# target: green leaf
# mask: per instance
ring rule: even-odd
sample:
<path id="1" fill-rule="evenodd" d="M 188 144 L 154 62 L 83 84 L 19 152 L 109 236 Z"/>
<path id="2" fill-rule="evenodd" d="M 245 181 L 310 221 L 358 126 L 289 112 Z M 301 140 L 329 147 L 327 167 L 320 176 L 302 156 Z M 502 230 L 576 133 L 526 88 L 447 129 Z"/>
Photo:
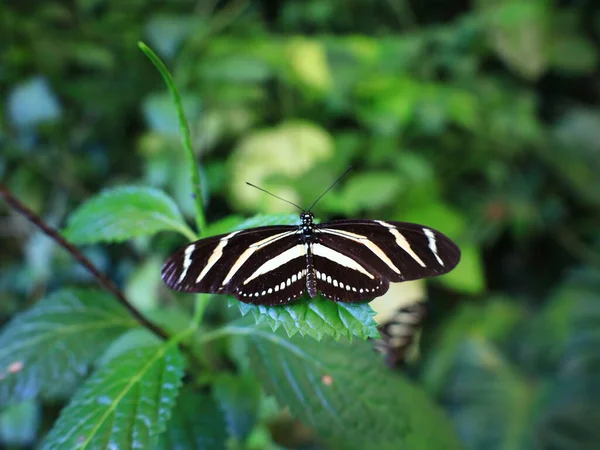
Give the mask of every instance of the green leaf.
<path id="1" fill-rule="evenodd" d="M 146 328 L 134 328 L 134 329 L 127 331 L 112 342 L 96 362 L 96 367 L 106 365 L 107 363 L 123 354 L 132 350 L 149 347 L 154 347 L 163 342 L 160 338 Z"/>
<path id="2" fill-rule="evenodd" d="M 451 371 L 460 355 L 461 347 L 466 339 L 484 339 L 492 345 L 501 345 L 518 335 L 522 339 L 522 332 L 517 328 L 522 322 L 527 320 L 524 308 L 510 299 L 499 296 L 486 299 L 486 302 L 476 303 L 464 303 L 446 322 L 438 333 L 427 355 L 423 367 L 421 380 L 423 384 L 433 395 L 440 396 L 451 381 Z M 531 339 L 524 339 L 529 348 L 531 344 Z M 530 359 L 533 349 L 528 349 L 528 359 Z M 532 324 L 528 323 L 527 328 L 535 326 L 535 320 Z"/>
<path id="3" fill-rule="evenodd" d="M 150 448 L 156 444 L 158 435 L 164 430 L 169 419 L 180 387 L 183 374 L 183 359 L 173 343 L 168 343 L 127 352 L 109 362 L 92 375 L 78 391 L 68 406 L 64 408 L 58 420 L 44 442 L 43 450 L 73 448 L 82 449 L 113 448 L 125 449 L 136 448 Z"/>
<path id="4" fill-rule="evenodd" d="M 237 216 L 230 216 L 219 221 L 209 225 L 206 229 L 202 237 L 207 237 L 244 229 L 256 227 L 276 225 L 300 225 L 299 216 L 296 214 L 259 214 L 248 219 Z"/>
<path id="5" fill-rule="evenodd" d="M 552 13 L 545 0 L 535 0 L 527 2 L 520 2 L 516 0 L 510 0 L 499 2 L 486 0 L 477 3 L 485 13 L 489 19 L 486 27 L 491 45 L 499 57 L 515 72 L 528 80 L 533 81 L 542 76 L 547 69 L 548 64 L 549 42 L 552 35 L 551 31 Z"/>
<path id="6" fill-rule="evenodd" d="M 563 180 L 567 186 L 578 199 L 596 209 L 600 204 L 600 178 L 596 176 L 600 169 L 600 160 L 597 156 L 597 146 L 600 139 L 600 112 L 596 109 L 579 107 L 566 110 L 551 131 L 550 139 L 558 145 L 545 146 L 538 152 L 545 162 L 551 166 L 556 176 Z"/>
<path id="7" fill-rule="evenodd" d="M 71 216 L 67 227 L 64 231 L 65 236 L 74 243 L 81 244 L 101 242 L 120 242 L 134 237 L 152 235 L 160 231 L 169 230 L 180 232 L 191 240 L 195 240 L 195 235 L 186 224 L 176 205 L 171 198 L 161 191 L 153 188 L 128 186 L 107 190 L 87 201 L 76 210 Z"/>
<path id="8" fill-rule="evenodd" d="M 531 383 L 519 366 L 513 364 L 492 345 L 481 338 L 476 337 L 465 340 L 460 347 L 454 365 L 454 369 L 445 388 L 444 399 L 453 406 L 452 413 L 457 429 L 465 441 L 473 448 L 500 448 L 505 449 L 532 448 L 531 432 L 535 430 L 530 421 L 537 405 L 541 384 Z"/>
<path id="9" fill-rule="evenodd" d="M 215 395 L 221 407 L 225 414 L 229 435 L 233 436 L 241 441 L 245 440 L 256 424 L 258 420 L 258 416 L 260 397 L 260 387 L 254 377 L 245 376 L 241 375 L 235 376 L 228 374 L 222 374 L 216 380 L 214 385 Z"/>
<path id="10" fill-rule="evenodd" d="M 598 63 L 598 54 L 595 44 L 584 35 L 572 30 L 565 33 L 555 35 L 550 49 L 550 62 L 555 68 L 568 74 L 579 75 L 585 75 L 588 73 L 593 72 Z"/>
<path id="11" fill-rule="evenodd" d="M 354 215 L 361 211 L 370 211 L 377 210 L 396 202 L 398 197 L 404 186 L 402 179 L 395 173 L 383 171 L 366 173 L 352 176 L 341 190 L 329 193 L 323 200 L 326 206 L 329 211 L 350 215 Z"/>
<path id="12" fill-rule="evenodd" d="M 162 286 L 162 282 L 159 276 L 163 262 L 163 259 L 156 256 L 148 258 L 136 267 L 136 268 L 129 276 L 124 289 L 125 296 L 137 309 L 144 312 L 158 308 L 160 300 L 160 286 Z"/>
<path id="13" fill-rule="evenodd" d="M 227 448 L 226 442 L 228 437 L 226 429 L 225 416 L 214 399 L 208 395 L 190 391 L 184 391 L 180 397 L 168 423 L 166 432 L 160 435 L 157 450 L 169 450 L 173 449 L 184 450 L 221 450 Z"/>
<path id="14" fill-rule="evenodd" d="M 354 335 L 362 339 L 380 337 L 374 317 L 375 313 L 368 303 L 337 303 L 319 296 L 309 300 L 300 300 L 290 305 L 276 306 L 253 305 L 241 302 L 237 302 L 243 316 L 252 311 L 257 324 L 265 323 L 271 326 L 273 332 L 282 326 L 290 338 L 297 333 L 303 336 L 308 335 L 320 341 L 326 334 L 338 340 L 343 336 L 351 340 Z"/>
<path id="15" fill-rule="evenodd" d="M 41 415 L 42 408 L 37 401 L 25 401 L 1 409 L 0 416 L 0 443 L 10 448 L 15 448 L 30 447 L 35 442 L 40 426 L 42 413 Z"/>
<path id="16" fill-rule="evenodd" d="M 479 248 L 473 245 L 461 245 L 461 259 L 457 267 L 450 272 L 436 279 L 440 283 L 448 287 L 461 292 L 469 294 L 478 294 L 483 292 L 486 288 L 486 284 L 482 257 Z"/>
<path id="17" fill-rule="evenodd" d="M 327 441 L 336 443 L 336 448 L 391 449 L 409 449 L 413 450 L 434 448 L 457 449 L 461 447 L 449 421 L 423 390 L 415 386 L 405 378 L 388 370 L 368 342 L 336 343 L 330 339 L 325 339 L 318 343 L 312 340 L 298 338 L 286 339 L 278 335 L 250 328 L 231 330 L 246 335 L 250 354 L 250 365 L 267 393 L 273 395 L 280 405 L 288 407 L 292 414 L 316 430 L 321 437 Z"/>
<path id="18" fill-rule="evenodd" d="M 137 325 L 125 309 L 109 295 L 99 291 L 84 289 L 61 290 L 41 301 L 33 308 L 17 317 L 5 327 L 0 335 L 0 405 L 42 395 L 56 396 L 75 386 L 86 373 L 89 365 L 96 360 L 99 355 L 111 341 L 127 330 Z"/>
<path id="19" fill-rule="evenodd" d="M 145 312 L 145 316 L 154 323 L 159 326 L 170 335 L 175 335 L 179 333 L 183 330 L 190 327 L 192 318 L 187 310 L 180 309 L 176 304 L 169 307 L 163 307 Z"/>
<path id="20" fill-rule="evenodd" d="M 532 386 L 530 367 L 543 369 L 543 375 L 553 372 L 557 376 L 546 378 L 547 383 L 533 383 L 539 386 L 551 400 L 544 404 L 545 408 L 539 408 L 538 404 L 534 405 L 537 415 L 535 437 L 542 448 L 594 449 L 600 441 L 600 411 L 597 406 L 600 390 L 600 379 L 598 375 L 600 367 L 600 273 L 597 269 L 584 268 L 569 275 L 567 282 L 553 297 L 531 326 L 528 321 L 527 333 L 520 339 L 525 343 L 527 350 L 527 366 L 528 385 Z"/>
<path id="21" fill-rule="evenodd" d="M 223 234 L 230 232 L 239 227 L 241 223 L 245 222 L 245 218 L 237 215 L 231 215 L 233 216 L 228 216 L 215 222 L 208 224 L 202 234 L 202 238 Z"/>

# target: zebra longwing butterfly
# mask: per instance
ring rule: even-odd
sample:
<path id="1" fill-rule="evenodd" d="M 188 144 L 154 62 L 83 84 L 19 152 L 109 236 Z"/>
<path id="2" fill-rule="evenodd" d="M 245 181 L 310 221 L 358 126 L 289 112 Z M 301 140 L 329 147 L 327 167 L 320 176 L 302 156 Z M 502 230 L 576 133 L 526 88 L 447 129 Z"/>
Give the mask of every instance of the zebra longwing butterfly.
<path id="1" fill-rule="evenodd" d="M 241 301 L 257 305 L 284 305 L 299 299 L 306 291 L 313 299 L 319 292 L 326 298 L 340 302 L 363 302 L 385 294 L 391 282 L 399 282 L 440 275 L 448 272 L 456 266 L 460 258 L 460 250 L 448 237 L 431 228 L 411 223 L 370 220 L 341 220 L 318 224 L 314 224 L 314 216 L 310 211 L 316 203 L 335 183 L 310 206 L 300 214 L 301 224 L 297 226 L 267 226 L 238 231 L 199 240 L 180 249 L 167 259 L 162 270 L 162 278 L 166 285 L 177 291 L 204 293 L 231 294 Z"/>
<path id="2" fill-rule="evenodd" d="M 375 349 L 384 355 L 386 364 L 391 368 L 399 368 L 405 363 L 407 356 L 407 352 L 411 349 L 426 314 L 426 305 L 420 302 L 399 308 L 396 310 L 392 319 L 382 324 L 378 327 L 381 337 L 375 341 Z"/>

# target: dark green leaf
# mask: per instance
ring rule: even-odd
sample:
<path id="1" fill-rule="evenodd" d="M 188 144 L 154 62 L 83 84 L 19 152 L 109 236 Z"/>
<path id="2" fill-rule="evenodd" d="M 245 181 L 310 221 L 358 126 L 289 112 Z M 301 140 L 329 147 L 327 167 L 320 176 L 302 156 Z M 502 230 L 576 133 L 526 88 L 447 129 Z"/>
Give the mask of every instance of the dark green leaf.
<path id="1" fill-rule="evenodd" d="M 577 75 L 584 75 L 593 71 L 598 63 L 598 54 L 596 45 L 584 36 L 574 33 L 566 33 L 555 36 L 550 49 L 550 61 L 555 68 L 568 74 Z"/>
<path id="2" fill-rule="evenodd" d="M 86 374 L 89 364 L 93 362 L 111 341 L 137 324 L 123 307 L 107 294 L 93 290 L 79 289 L 71 289 L 57 292 L 16 318 L 4 328 L 0 336 L 0 405 L 36 396 L 40 394 L 50 396 L 57 395 L 72 387 Z"/>
<path id="3" fill-rule="evenodd" d="M 214 386 L 216 398 L 225 414 L 229 433 L 231 435 L 242 441 L 248 436 L 258 421 L 258 413 L 260 398 L 260 388 L 256 380 L 252 377 L 240 375 L 236 376 L 227 374 L 223 374 L 217 378 Z"/>
<path id="4" fill-rule="evenodd" d="M 57 422 L 45 440 L 43 450 L 72 448 L 83 449 L 110 448 L 126 449 L 137 448 L 150 448 L 156 444 L 158 435 L 165 430 L 178 394 L 183 374 L 183 360 L 177 348 L 171 343 L 167 343 L 127 352 L 109 362 L 92 375 L 78 391 L 70 403 L 62 412 Z"/>
<path id="5" fill-rule="evenodd" d="M 600 180 L 597 174 L 600 169 L 600 160 L 597 156 L 600 139 L 600 114 L 597 109 L 579 107 L 567 110 L 561 117 L 551 131 L 550 139 L 558 145 L 547 145 L 539 151 L 540 156 L 553 167 L 555 175 L 564 181 L 572 191 L 572 195 L 596 208 L 600 205 Z"/>
<path id="6" fill-rule="evenodd" d="M 354 335 L 362 339 L 375 338 L 380 336 L 377 328 L 377 324 L 373 318 L 375 313 L 368 303 L 338 303 L 319 296 L 309 300 L 301 300 L 290 305 L 282 306 L 257 306 L 241 302 L 237 302 L 243 316 L 250 312 L 254 315 L 257 324 L 264 323 L 270 325 L 274 332 L 281 326 L 290 337 L 298 333 L 303 336 L 308 335 L 319 340 L 328 334 L 338 341 L 342 336 L 351 340 Z"/>
<path id="7" fill-rule="evenodd" d="M 177 402 L 165 433 L 161 434 L 157 448 L 161 450 L 222 450 L 226 448 L 227 434 L 225 416 L 214 399 L 208 395 L 188 391 L 184 391 Z"/>
<path id="8" fill-rule="evenodd" d="M 389 371 L 369 343 L 357 341 L 353 343 L 336 343 L 329 338 L 318 342 L 297 337 L 288 340 L 278 335 L 254 329 L 237 329 L 238 333 L 247 335 L 250 354 L 250 364 L 267 393 L 273 395 L 281 406 L 287 406 L 295 416 L 316 430 L 323 439 L 336 443 L 338 448 L 393 449 L 430 449 L 434 448 L 457 449 L 461 447 L 449 421 L 425 393 L 402 376 Z"/>
<path id="9" fill-rule="evenodd" d="M 497 297 L 487 299 L 487 302 L 474 304 L 465 302 L 450 318 L 437 334 L 435 341 L 427 355 L 422 374 L 422 381 L 429 391 L 437 396 L 443 392 L 451 381 L 451 372 L 456 360 L 460 357 L 461 347 L 468 338 L 478 338 L 488 341 L 491 345 L 495 344 L 500 345 L 517 336 L 522 337 L 517 327 L 524 319 L 525 315 L 522 307 L 506 298 Z M 535 326 L 535 322 L 527 326 Z"/>
<path id="10" fill-rule="evenodd" d="M 538 416 L 534 419 L 536 424 L 535 437 L 543 448 L 595 449 L 600 438 L 600 411 L 597 406 L 600 392 L 600 380 L 598 376 L 600 365 L 600 272 L 593 269 L 584 269 L 569 279 L 533 321 L 528 321 L 526 333 L 520 338 L 525 340 L 524 351 L 528 368 L 538 369 L 542 375 L 557 374 L 543 379 L 539 390 L 549 398 L 540 409 L 539 402 L 533 406 Z M 527 370 L 528 380 L 531 386 L 531 370 Z"/>
<path id="11" fill-rule="evenodd" d="M 168 230 L 177 231 L 194 240 L 194 234 L 185 223 L 175 203 L 163 192 L 154 188 L 127 186 L 105 191 L 81 205 L 71 216 L 67 227 L 64 231 L 66 237 L 72 241 L 79 244 L 102 242 L 119 242 L 139 236 L 152 235 L 160 231 Z"/>
<path id="12" fill-rule="evenodd" d="M 465 440 L 471 444 L 472 448 L 532 448 L 531 444 L 527 446 L 530 430 L 525 419 L 532 415 L 539 391 L 538 386 L 529 382 L 522 372 L 502 355 L 495 346 L 481 338 L 474 337 L 464 340 L 459 349 L 453 373 L 446 387 L 445 401 L 454 406 L 452 413 L 458 431 Z"/>

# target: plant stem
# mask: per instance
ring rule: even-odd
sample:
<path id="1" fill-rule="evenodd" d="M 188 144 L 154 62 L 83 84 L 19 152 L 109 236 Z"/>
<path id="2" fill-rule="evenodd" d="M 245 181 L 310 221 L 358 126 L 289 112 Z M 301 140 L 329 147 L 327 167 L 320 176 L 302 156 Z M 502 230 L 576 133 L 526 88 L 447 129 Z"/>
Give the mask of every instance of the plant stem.
<path id="1" fill-rule="evenodd" d="M 62 236 L 54 229 L 44 222 L 44 220 L 17 199 L 9 190 L 6 186 L 0 183 L 0 194 L 11 207 L 20 213 L 68 252 L 96 278 L 100 285 L 113 294 L 117 299 L 131 314 L 140 324 L 154 333 L 159 337 L 163 339 L 168 339 L 169 335 L 162 329 L 144 317 L 127 299 L 121 290 L 103 273 L 97 268 L 93 264 L 80 250 Z"/>
<path id="2" fill-rule="evenodd" d="M 172 76 L 163 62 L 150 48 L 140 41 L 137 45 L 151 61 L 159 71 L 165 82 L 175 104 L 178 116 L 180 133 L 190 173 L 192 187 L 196 208 L 196 222 L 199 236 L 204 231 L 206 224 L 201 186 L 201 182 L 198 168 L 195 159 L 189 126 L 184 112 L 180 95 L 174 83 Z"/>

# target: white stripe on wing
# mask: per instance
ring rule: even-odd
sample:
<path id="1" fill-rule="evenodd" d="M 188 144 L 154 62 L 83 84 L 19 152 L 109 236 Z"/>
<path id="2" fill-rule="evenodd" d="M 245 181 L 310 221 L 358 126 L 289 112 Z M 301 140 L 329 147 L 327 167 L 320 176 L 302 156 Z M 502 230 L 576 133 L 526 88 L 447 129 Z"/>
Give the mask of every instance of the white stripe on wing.
<path id="1" fill-rule="evenodd" d="M 426 267 L 426 265 L 414 251 L 405 236 L 400 233 L 396 227 L 383 221 L 376 220 L 376 222 L 386 227 L 391 234 L 395 237 L 397 245 L 403 249 L 407 253 L 420 265 L 423 267 Z"/>
<path id="2" fill-rule="evenodd" d="M 346 231 L 334 229 L 325 228 L 321 228 L 317 231 L 330 234 L 336 236 L 348 239 L 363 245 L 369 249 L 373 253 L 381 260 L 391 269 L 398 274 L 402 273 L 397 267 L 388 257 L 382 249 L 369 239 L 365 236 Z"/>
<path id="3" fill-rule="evenodd" d="M 374 275 L 369 272 L 361 265 L 353 259 L 337 251 L 323 245 L 319 243 L 315 243 L 311 245 L 313 255 L 319 256 L 327 259 L 337 264 L 354 270 L 362 273 L 367 276 L 371 279 L 374 279 Z"/>
<path id="4" fill-rule="evenodd" d="M 291 231 L 285 232 L 273 235 L 268 237 L 249 246 L 236 260 L 227 274 L 222 283 L 222 286 L 226 285 L 241 268 L 252 255 L 257 251 L 279 240 L 296 233 L 296 229 Z"/>

